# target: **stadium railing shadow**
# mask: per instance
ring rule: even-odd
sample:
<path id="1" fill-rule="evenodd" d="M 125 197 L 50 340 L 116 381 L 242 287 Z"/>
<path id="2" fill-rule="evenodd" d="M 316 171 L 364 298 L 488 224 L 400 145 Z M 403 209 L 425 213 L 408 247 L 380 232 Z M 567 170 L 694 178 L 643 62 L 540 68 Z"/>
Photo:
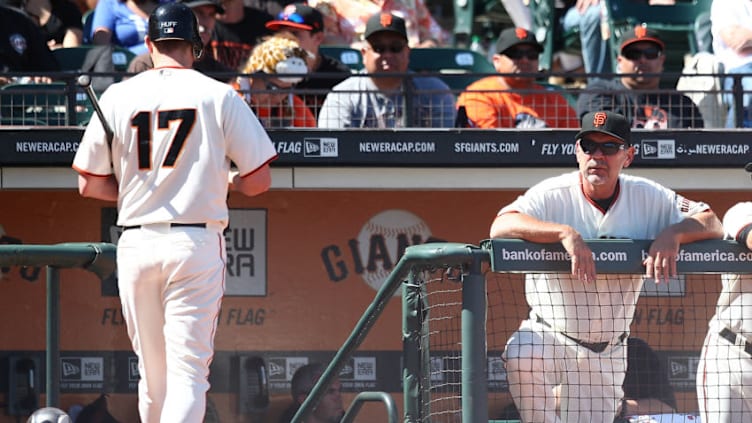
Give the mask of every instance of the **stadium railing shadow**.
<path id="1" fill-rule="evenodd" d="M 76 79 L 81 72 L 67 71 L 47 75 L 55 82 L 48 84 L 33 83 L 31 77 L 42 75 L 12 74 L 6 75 L 17 82 L 0 87 L 0 124 L 7 126 L 84 126 L 93 113 L 93 108 L 83 89 L 76 85 Z M 741 82 L 743 78 L 752 76 L 743 74 L 733 75 L 711 74 L 678 74 L 665 72 L 660 75 L 662 79 L 675 80 L 682 77 L 689 81 L 682 90 L 661 87 L 648 93 L 681 93 L 687 95 L 697 104 L 710 98 L 712 106 L 717 108 L 712 119 L 706 119 L 705 128 L 718 127 L 717 122 L 722 121 L 716 114 L 724 116 L 730 101 L 735 105 L 735 127 L 743 128 L 746 114 L 743 106 L 744 98 L 752 94 L 744 91 Z M 585 79 L 588 74 L 556 73 L 531 74 L 545 89 L 559 93 L 564 96 L 572 107 L 576 107 L 577 99 L 584 93 L 595 93 L 587 87 L 563 85 L 548 82 L 556 76 L 560 80 Z M 422 71 L 399 75 L 407 81 L 417 77 L 430 76 L 444 80 L 455 99 L 465 90 L 458 85 L 458 81 L 469 81 L 500 74 L 490 73 L 449 73 Z M 307 96 L 323 96 L 328 90 L 306 90 L 293 88 L 281 91 L 291 96 L 297 95 L 305 100 Z M 392 93 L 412 100 L 418 94 L 413 84 L 405 83 L 399 92 Z M 721 88 L 726 77 L 730 80 L 731 91 Z M 406 127 L 420 126 L 408 116 Z M 617 74 L 600 75 L 604 79 L 619 78 Z M 112 76 L 113 74 L 86 73 L 92 76 Z M 271 94 L 262 90 L 245 94 Z M 611 91 L 603 94 L 623 94 L 620 92 Z M 129 74 L 115 73 L 120 78 Z M 625 88 L 624 93 L 636 93 Z M 526 90 L 516 90 L 521 94 L 526 94 Z M 317 78 L 314 73 L 307 78 Z M 701 107 L 702 113 L 707 113 L 705 108 Z M 352 76 L 357 77 L 367 75 L 359 74 Z M 547 107 L 543 104 L 534 106 Z M 668 107 L 672 105 L 657 105 Z"/>

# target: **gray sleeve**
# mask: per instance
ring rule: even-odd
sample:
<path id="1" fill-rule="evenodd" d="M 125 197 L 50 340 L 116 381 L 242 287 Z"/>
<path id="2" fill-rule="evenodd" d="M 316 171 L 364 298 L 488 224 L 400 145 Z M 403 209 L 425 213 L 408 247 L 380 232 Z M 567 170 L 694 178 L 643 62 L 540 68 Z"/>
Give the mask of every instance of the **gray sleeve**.
<path id="1" fill-rule="evenodd" d="M 454 96 L 448 92 L 444 94 L 437 94 L 433 96 L 431 127 L 436 128 L 450 128 L 454 126 L 456 110 Z"/>

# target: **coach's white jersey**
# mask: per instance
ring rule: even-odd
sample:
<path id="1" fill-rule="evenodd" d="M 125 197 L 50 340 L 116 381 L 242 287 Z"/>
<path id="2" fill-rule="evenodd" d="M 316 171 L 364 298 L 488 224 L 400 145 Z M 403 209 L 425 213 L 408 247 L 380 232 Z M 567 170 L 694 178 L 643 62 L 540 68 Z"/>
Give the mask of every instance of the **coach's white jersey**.
<path id="1" fill-rule="evenodd" d="M 674 192 L 648 179 L 620 174 L 616 197 L 606 213 L 583 192 L 579 172 L 575 171 L 560 176 L 547 179 L 536 185 L 514 201 L 500 210 L 499 214 L 510 212 L 520 212 L 541 220 L 570 225 L 585 239 L 653 239 L 667 226 L 681 221 L 686 217 L 710 209 L 706 204 L 690 201 Z M 591 342 L 609 341 L 628 331 L 643 282 L 642 277 L 621 275 L 600 275 L 595 283 L 584 283 L 568 274 L 529 274 L 526 278 L 526 297 L 531 310 L 532 319 L 539 315 L 556 329 L 576 338 Z"/>
<path id="2" fill-rule="evenodd" d="M 101 108 L 114 133 L 112 157 L 117 158 L 111 166 L 105 134 L 97 116 L 93 115 L 74 159 L 73 167 L 80 172 L 104 176 L 114 173 L 119 185 L 118 224 L 125 226 L 167 222 L 193 223 L 214 222 L 226 225 L 228 218 L 226 202 L 230 161 L 236 164 L 240 175 L 250 174 L 277 156 L 268 136 L 251 110 L 231 87 L 191 69 L 177 68 L 160 68 L 143 72 L 123 82 L 111 85 L 101 96 Z M 177 93 L 168 97 L 161 92 Z"/>
<path id="3" fill-rule="evenodd" d="M 716 313 L 710 323 L 711 327 L 715 327 L 719 330 L 726 327 L 739 334 L 743 334 L 748 337 L 752 336 L 752 275 L 724 274 L 722 278 L 722 291 L 718 299 Z M 735 239 L 741 230 L 752 223 L 752 202 L 742 202 L 731 207 L 726 213 L 723 219 L 724 230 L 728 239 Z"/>

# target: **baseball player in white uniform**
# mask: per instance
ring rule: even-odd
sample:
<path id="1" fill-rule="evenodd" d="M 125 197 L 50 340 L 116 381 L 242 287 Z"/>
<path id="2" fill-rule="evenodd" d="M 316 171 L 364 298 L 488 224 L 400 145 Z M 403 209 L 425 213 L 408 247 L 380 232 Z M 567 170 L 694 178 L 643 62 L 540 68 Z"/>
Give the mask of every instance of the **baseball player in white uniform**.
<path id="1" fill-rule="evenodd" d="M 544 180 L 500 210 L 491 227 L 491 238 L 516 238 L 538 243 L 560 242 L 571 257 L 571 274 L 526 274 L 526 298 L 531 310 L 529 317 L 509 339 L 504 354 L 510 390 L 523 422 L 613 422 L 623 395 L 622 385 L 626 369 L 626 340 L 643 280 L 642 276 L 614 275 L 597 275 L 594 255 L 584 240 L 606 238 L 654 239 L 645 260 L 646 276 L 660 281 L 676 275 L 676 261 L 680 244 L 708 238 L 720 238 L 722 234 L 720 221 L 706 204 L 689 200 L 648 179 L 620 174 L 634 159 L 635 149 L 630 144 L 630 125 L 622 115 L 601 111 L 584 114 L 576 141 L 576 154 L 579 170 Z"/>
<path id="2" fill-rule="evenodd" d="M 710 323 L 698 366 L 696 386 L 700 413 L 703 422 L 722 423 L 740 423 L 752 421 L 752 275 L 724 274 L 722 278 L 722 291 L 719 297 L 715 314 Z M 752 250 L 752 202 L 741 202 L 730 208 L 722 219 L 727 238 L 732 239 Z"/>
<path id="3" fill-rule="evenodd" d="M 143 423 L 202 422 L 205 412 L 209 367 L 214 351 L 213 343 L 224 286 L 226 254 L 223 230 L 228 225 L 227 186 L 250 196 L 267 192 L 271 182 L 269 164 L 277 155 L 269 138 L 249 108 L 230 86 L 216 81 L 191 69 L 193 61 L 202 53 L 196 18 L 189 7 L 181 3 L 163 3 L 151 14 L 146 42 L 155 67 L 123 82 L 111 85 L 101 96 L 101 110 L 114 135 L 110 147 L 101 121 L 95 115 L 86 129 L 72 166 L 79 174 L 79 191 L 84 196 L 118 202 L 118 223 L 123 229 L 117 251 L 120 298 L 129 336 L 139 360 L 139 414 Z M 231 160 L 237 167 L 237 173 L 230 173 Z"/>

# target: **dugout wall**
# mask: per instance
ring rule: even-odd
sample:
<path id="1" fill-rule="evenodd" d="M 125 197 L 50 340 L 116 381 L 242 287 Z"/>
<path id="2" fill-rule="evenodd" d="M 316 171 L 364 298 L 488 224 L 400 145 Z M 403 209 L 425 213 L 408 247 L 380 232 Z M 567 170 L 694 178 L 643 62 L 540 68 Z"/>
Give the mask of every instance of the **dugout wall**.
<path id="1" fill-rule="evenodd" d="M 272 421 L 289 402 L 289 383 L 293 370 L 305 361 L 330 361 L 340 348 L 407 246 L 442 240 L 474 245 L 486 237 L 494 213 L 540 179 L 574 169 L 574 158 L 566 153 L 574 131 L 473 131 L 472 136 L 460 131 L 298 131 L 271 131 L 282 158 L 273 165 L 273 190 L 256 200 L 230 195 L 234 223 L 229 238 L 234 273 L 227 276 L 232 292 L 224 301 L 209 395 L 223 422 L 247 422 L 257 418 L 241 408 L 242 363 L 253 357 L 262 357 L 267 364 L 272 403 L 264 416 Z M 81 130 L 68 128 L 0 129 L 0 243 L 51 244 L 74 241 L 117 242 L 112 203 L 81 199 L 76 192 L 76 174 L 68 168 Z M 61 363 L 70 370 L 61 381 L 61 406 L 93 401 L 102 392 L 108 392 L 111 412 L 123 422 L 135 421 L 135 379 L 131 366 L 133 358 L 110 281 L 102 281 L 87 272 L 72 270 L 61 273 Z M 643 157 L 627 172 L 650 177 L 694 199 L 708 202 L 720 216 L 734 203 L 749 198 L 750 179 L 739 164 L 748 161 L 746 132 L 680 131 L 644 133 L 636 130 L 636 142 L 648 147 L 661 140 L 663 154 L 674 150 L 674 156 Z M 44 272 L 36 266 L 3 268 L 0 283 L 0 404 L 7 401 L 9 357 L 32 356 L 44 363 Z M 346 405 L 362 390 L 386 391 L 394 397 L 402 417 L 402 309 L 399 297 L 390 298 L 381 317 L 341 372 Z M 676 319 L 677 298 L 652 296 L 647 304 L 638 306 L 640 331 L 664 326 L 678 337 L 689 318 Z M 325 139 L 337 139 L 338 155 L 321 157 L 303 148 L 311 138 L 320 146 Z M 496 324 L 514 328 L 525 313 L 524 303 L 506 304 L 511 317 Z M 367 405 L 362 412 L 363 422 L 382 422 L 387 419 L 382 405 Z M 697 310 L 710 317 L 716 297 L 708 292 L 707 301 L 694 297 Z M 399 152 L 404 146 L 434 145 L 436 152 Z M 500 284 L 513 295 L 521 295 L 519 283 Z M 503 392 L 492 391 L 488 407 L 493 413 L 494 397 L 508 400 Z M 704 154 L 728 140 L 729 151 Z M 497 153 L 482 152 L 490 142 L 496 142 Z M 0 422 L 16 421 L 1 410 Z M 510 151 L 498 152 L 500 142 Z M 503 346 L 503 334 L 494 343 Z"/>

